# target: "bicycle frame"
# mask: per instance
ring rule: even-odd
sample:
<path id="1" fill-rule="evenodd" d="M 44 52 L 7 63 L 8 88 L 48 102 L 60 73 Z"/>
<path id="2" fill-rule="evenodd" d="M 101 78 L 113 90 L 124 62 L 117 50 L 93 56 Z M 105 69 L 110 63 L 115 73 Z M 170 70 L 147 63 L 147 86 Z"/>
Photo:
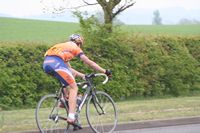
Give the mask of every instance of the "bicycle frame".
<path id="1" fill-rule="evenodd" d="M 103 109 L 100 105 L 97 97 L 96 96 L 96 88 L 93 84 L 93 79 L 95 76 L 95 74 L 90 74 L 87 78 L 86 76 L 86 81 L 81 83 L 82 82 L 78 83 L 77 84 L 77 85 L 83 87 L 81 88 L 85 89 L 85 91 L 81 101 L 82 101 L 80 105 L 79 105 L 77 109 L 77 113 L 80 113 L 82 109 L 82 108 L 86 102 L 88 97 L 92 96 L 93 101 L 94 99 L 93 103 L 96 109 L 99 114 L 102 114 L 104 113 Z M 59 98 L 56 100 L 60 100 L 64 106 L 67 112 L 68 110 L 68 104 L 66 104 L 65 99 L 62 99 L 62 95 L 65 96 L 64 90 L 62 90 L 66 87 L 64 86 L 62 86 L 57 94 L 57 98 Z M 104 84 L 109 80 L 107 79 L 102 83 Z M 101 112 L 98 110 L 98 106 L 102 112 L 103 113 L 99 113 Z"/>
<path id="2" fill-rule="evenodd" d="M 80 105 L 76 108 L 76 116 L 75 114 L 76 121 L 77 123 L 72 124 L 68 124 L 66 128 L 67 131 L 71 125 L 73 126 L 75 130 L 81 129 L 82 128 L 79 123 L 80 113 L 85 103 L 86 105 L 86 115 L 88 123 L 94 132 L 98 131 L 98 129 L 94 129 L 97 127 L 93 127 L 92 124 L 94 124 L 94 123 L 90 121 L 90 114 L 88 115 L 89 108 L 92 107 L 92 109 L 96 110 L 96 113 L 100 115 L 100 116 L 105 114 L 106 116 L 107 112 L 107 111 L 105 107 L 105 104 L 102 104 L 102 101 L 104 102 L 104 100 L 102 100 L 101 99 L 102 94 L 109 100 L 113 107 L 114 115 L 113 119 L 114 125 L 112 129 L 110 131 L 112 130 L 113 131 L 116 125 L 116 111 L 113 100 L 111 98 L 109 95 L 101 91 L 99 91 L 96 89 L 96 85 L 94 83 L 94 77 L 100 76 L 104 76 L 105 78 L 104 82 L 102 83 L 104 84 L 108 81 L 108 77 L 104 74 L 90 74 L 86 79 L 84 82 L 77 83 L 78 86 L 81 86 L 82 89 L 84 89 L 84 93 L 82 97 Z M 57 92 L 56 90 L 56 94 L 45 95 L 38 103 L 38 105 L 36 109 L 36 120 L 38 127 L 41 130 L 39 131 L 43 131 L 43 130 L 40 124 L 41 121 L 40 120 L 38 112 L 39 112 L 41 106 L 46 99 L 51 98 L 52 98 L 54 105 L 53 103 L 53 108 L 50 108 L 49 112 L 47 115 L 47 121 L 49 121 L 48 118 L 54 122 L 54 124 L 58 124 L 60 119 L 62 122 L 63 120 L 66 121 L 67 119 L 67 117 L 64 112 L 66 111 L 66 114 L 68 114 L 69 108 L 68 101 L 64 98 L 65 96 L 65 90 L 64 92 L 65 86 L 62 86 Z M 63 108 L 63 114 L 60 114 L 59 108 Z M 64 107 L 62 106 L 59 105 L 64 105 Z M 95 115 L 96 114 L 92 115 L 95 116 Z"/>
<path id="3" fill-rule="evenodd" d="M 76 115 L 77 115 L 81 112 L 82 108 L 87 101 L 87 100 L 91 95 L 93 100 L 94 99 L 96 100 L 94 101 L 93 101 L 94 107 L 95 107 L 97 111 L 100 115 L 104 113 L 103 109 L 99 103 L 97 98 L 96 95 L 96 88 L 93 84 L 93 80 L 88 78 L 85 82 L 79 84 L 85 85 L 86 85 L 85 87 L 83 86 L 81 87 L 85 89 L 85 91 L 81 101 L 82 101 L 80 105 L 77 108 Z M 56 106 L 59 101 L 64 105 L 66 112 L 68 112 L 69 108 L 68 104 L 64 98 L 62 97 L 65 96 L 64 90 L 65 86 L 63 86 L 58 90 L 60 91 L 56 92 L 56 99 L 57 101 L 50 114 L 49 115 L 49 119 L 51 119 L 57 123 L 59 120 L 59 119 L 63 120 L 67 120 L 67 118 L 54 114 L 52 115 L 53 112 L 56 107 Z M 102 113 L 100 113 L 99 109 L 98 111 L 98 106 L 101 109 Z M 73 125 L 76 126 L 78 125 Z M 78 84 L 80 83 L 76 83 Z"/>
<path id="4" fill-rule="evenodd" d="M 85 87 L 86 91 L 85 90 L 84 94 L 82 98 L 82 101 L 78 108 L 77 109 L 77 113 L 81 113 L 80 112 L 88 97 L 92 94 L 93 88 L 94 88 L 96 87 L 92 86 L 92 82 L 89 78 L 85 83 L 82 83 L 86 85 L 86 89 Z M 83 86 L 82 88 L 84 88 Z"/>
<path id="5" fill-rule="evenodd" d="M 80 112 L 84 104 L 86 103 L 88 97 L 89 98 L 91 95 L 92 97 L 92 99 L 96 101 L 93 101 L 94 106 L 99 114 L 103 114 L 104 114 L 104 113 L 103 109 L 99 103 L 98 98 L 96 96 L 96 88 L 93 84 L 93 77 L 91 78 L 86 79 L 86 82 L 82 84 L 86 84 L 88 86 L 85 88 L 86 90 L 83 96 L 82 101 L 77 110 L 77 113 L 81 113 Z M 97 104 L 100 109 L 101 109 L 102 113 L 100 113 L 100 112 L 97 107 Z"/>

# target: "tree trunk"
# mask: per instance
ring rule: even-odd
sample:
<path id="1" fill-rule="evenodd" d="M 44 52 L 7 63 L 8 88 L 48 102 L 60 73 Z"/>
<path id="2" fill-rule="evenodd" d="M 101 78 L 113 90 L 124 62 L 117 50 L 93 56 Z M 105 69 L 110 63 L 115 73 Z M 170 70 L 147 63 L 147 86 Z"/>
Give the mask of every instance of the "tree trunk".
<path id="1" fill-rule="evenodd" d="M 109 0 L 108 2 L 105 0 L 97 0 L 97 1 L 101 6 L 104 13 L 104 23 L 108 32 L 111 33 L 112 32 L 113 18 L 113 8 L 116 6 L 114 5 L 113 5 L 112 1 L 114 0 Z"/>
<path id="2" fill-rule="evenodd" d="M 110 34 L 112 31 L 113 23 L 112 10 L 110 11 L 104 9 L 103 11 L 104 13 L 104 22 L 107 30 Z"/>
<path id="3" fill-rule="evenodd" d="M 121 0 L 95 0 L 98 2 L 96 3 L 91 4 L 89 3 L 85 0 L 83 0 L 84 3 L 88 5 L 91 5 L 100 4 L 100 6 L 101 6 L 104 13 L 104 23 L 106 27 L 106 28 L 109 33 L 112 32 L 113 20 L 115 17 L 126 9 L 134 5 L 136 3 L 134 2 L 132 1 L 134 0 L 125 0 L 123 5 L 121 5 L 114 13 L 114 8 L 119 4 L 121 4 L 119 3 L 123 1 Z"/>

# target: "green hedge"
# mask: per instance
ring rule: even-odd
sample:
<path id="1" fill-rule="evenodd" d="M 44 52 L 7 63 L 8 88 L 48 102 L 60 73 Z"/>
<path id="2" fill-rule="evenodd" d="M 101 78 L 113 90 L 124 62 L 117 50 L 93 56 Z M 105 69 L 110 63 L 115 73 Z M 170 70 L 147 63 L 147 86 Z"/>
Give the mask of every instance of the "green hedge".
<path id="1" fill-rule="evenodd" d="M 15 47 L 0 47 L 0 63 L 1 61 L 0 68 L 0 102 L 1 100 L 0 106 L 2 106 L 2 108 L 7 108 L 9 109 L 15 107 L 20 108 L 33 107 L 35 106 L 38 99 L 44 94 L 51 91 L 54 91 L 56 86 L 56 81 L 53 80 L 44 74 L 42 70 L 42 66 L 43 54 L 44 52 L 47 48 L 47 46 L 30 46 L 28 47 L 24 45 L 19 45 Z"/>
<path id="2" fill-rule="evenodd" d="M 116 38 L 110 38 L 101 41 L 101 43 L 96 42 L 95 44 L 89 42 L 84 47 L 85 54 L 102 66 L 102 67 L 113 70 L 113 76 L 110 82 L 106 85 L 99 85 L 98 88 L 108 92 L 113 98 L 118 99 L 130 97 L 162 96 L 171 95 L 169 96 L 191 95 L 200 92 L 200 66 L 199 68 L 200 60 L 200 37 L 194 37 L 186 38 L 188 37 L 156 36 L 145 36 L 134 34 L 135 35 L 124 36 L 126 35 Z M 56 91 L 59 87 L 58 81 L 45 74 L 42 69 L 43 53 L 48 49 L 49 45 L 32 45 L 17 43 L 15 47 L 5 46 L 1 46 L 0 51 L 0 107 L 5 109 L 16 108 L 25 108 L 34 107 L 42 95 Z M 89 73 L 94 72 L 91 69 L 79 62 L 79 59 L 75 59 L 71 63 L 74 68 L 82 72 Z"/>

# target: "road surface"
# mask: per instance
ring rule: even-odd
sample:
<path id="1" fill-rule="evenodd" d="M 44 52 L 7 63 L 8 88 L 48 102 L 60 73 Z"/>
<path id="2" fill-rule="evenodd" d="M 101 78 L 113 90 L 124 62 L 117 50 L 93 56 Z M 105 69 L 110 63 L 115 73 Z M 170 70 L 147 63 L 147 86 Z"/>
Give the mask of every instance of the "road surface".
<path id="1" fill-rule="evenodd" d="M 191 124 L 189 125 L 182 125 L 174 126 L 162 127 L 150 128 L 138 129 L 130 130 L 116 131 L 113 133 L 200 133 L 200 124 Z"/>
<path id="2" fill-rule="evenodd" d="M 137 122 L 125 123 L 118 124 L 114 133 L 200 133 L 200 116 L 198 117 L 182 118 L 163 120 L 144 121 Z M 81 130 L 79 130 L 73 133 L 93 133 L 90 127 L 88 126 L 86 127 L 85 127 Z M 38 130 L 36 131 L 17 132 L 12 132 L 15 133 L 39 133 Z"/>

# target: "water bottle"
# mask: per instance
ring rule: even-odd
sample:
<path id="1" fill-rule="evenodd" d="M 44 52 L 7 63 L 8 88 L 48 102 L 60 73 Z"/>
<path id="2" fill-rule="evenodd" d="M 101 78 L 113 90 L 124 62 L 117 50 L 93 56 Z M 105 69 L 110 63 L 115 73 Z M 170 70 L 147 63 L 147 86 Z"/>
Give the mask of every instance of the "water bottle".
<path id="1" fill-rule="evenodd" d="M 80 94 L 78 94 L 77 99 L 77 106 L 79 107 L 82 101 L 82 95 Z"/>

